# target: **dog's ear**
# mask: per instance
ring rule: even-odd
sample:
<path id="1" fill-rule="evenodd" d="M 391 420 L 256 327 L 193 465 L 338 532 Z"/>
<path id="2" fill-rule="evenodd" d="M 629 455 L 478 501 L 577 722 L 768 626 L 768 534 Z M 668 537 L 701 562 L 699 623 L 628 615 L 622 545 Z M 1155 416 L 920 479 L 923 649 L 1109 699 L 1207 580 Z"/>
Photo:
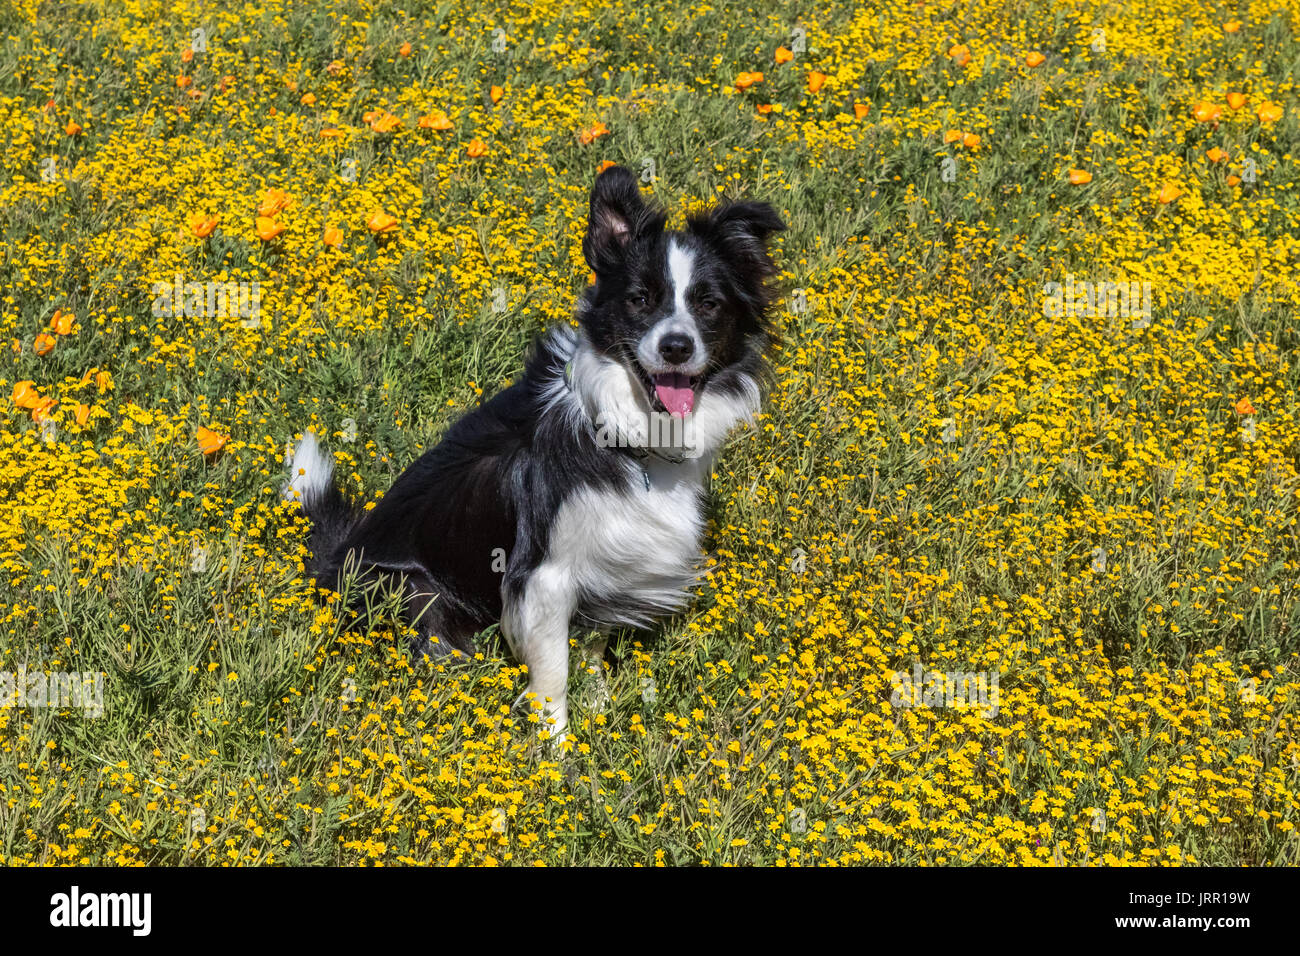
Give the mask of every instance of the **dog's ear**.
<path id="1" fill-rule="evenodd" d="M 613 166 L 598 175 L 591 193 L 587 231 L 583 241 L 583 253 L 589 266 L 598 274 L 608 271 L 621 261 L 623 250 L 630 238 L 636 234 L 647 212 L 633 173 L 623 166 Z"/>
<path id="2" fill-rule="evenodd" d="M 706 214 L 693 216 L 688 222 L 688 227 L 693 231 L 713 241 L 722 253 L 757 266 L 764 272 L 774 269 L 765 247 L 771 235 L 786 228 L 776 210 L 769 203 L 746 201 L 719 205 Z"/>

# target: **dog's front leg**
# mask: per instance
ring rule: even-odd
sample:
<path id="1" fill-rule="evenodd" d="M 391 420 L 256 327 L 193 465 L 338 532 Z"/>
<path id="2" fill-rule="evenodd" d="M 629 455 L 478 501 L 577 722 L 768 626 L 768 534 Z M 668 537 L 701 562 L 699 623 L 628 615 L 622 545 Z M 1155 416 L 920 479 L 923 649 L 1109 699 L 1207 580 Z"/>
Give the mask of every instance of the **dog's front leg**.
<path id="1" fill-rule="evenodd" d="M 569 662 L 569 625 L 576 607 L 576 596 L 569 577 L 544 564 L 526 578 L 521 589 L 507 588 L 504 597 L 502 632 L 516 657 L 528 668 L 529 681 L 528 692 L 515 703 L 515 707 L 524 707 L 527 693 L 533 694 L 537 703 L 543 706 L 543 719 L 554 719 L 549 731 L 557 741 L 563 741 L 567 724 L 567 685 Z"/>
<path id="2" fill-rule="evenodd" d="M 583 701 L 584 709 L 592 713 L 599 714 L 606 713 L 612 703 L 604 671 L 604 657 L 608 640 L 607 630 L 602 630 L 597 638 L 586 647 L 584 655 L 585 659 L 584 664 L 588 674 L 587 692 Z"/>

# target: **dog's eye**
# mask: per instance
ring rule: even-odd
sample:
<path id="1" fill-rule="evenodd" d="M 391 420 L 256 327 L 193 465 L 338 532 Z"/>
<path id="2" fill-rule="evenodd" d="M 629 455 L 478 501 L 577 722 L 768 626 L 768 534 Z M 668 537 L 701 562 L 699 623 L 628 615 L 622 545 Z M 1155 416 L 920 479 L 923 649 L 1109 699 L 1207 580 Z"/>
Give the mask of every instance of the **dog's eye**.
<path id="1" fill-rule="evenodd" d="M 698 302 L 697 307 L 704 312 L 711 312 L 716 310 L 720 306 L 717 300 L 710 297 L 706 297 Z"/>
<path id="2" fill-rule="evenodd" d="M 629 294 L 626 301 L 629 308 L 640 311 L 646 307 L 646 296 L 642 294 Z"/>

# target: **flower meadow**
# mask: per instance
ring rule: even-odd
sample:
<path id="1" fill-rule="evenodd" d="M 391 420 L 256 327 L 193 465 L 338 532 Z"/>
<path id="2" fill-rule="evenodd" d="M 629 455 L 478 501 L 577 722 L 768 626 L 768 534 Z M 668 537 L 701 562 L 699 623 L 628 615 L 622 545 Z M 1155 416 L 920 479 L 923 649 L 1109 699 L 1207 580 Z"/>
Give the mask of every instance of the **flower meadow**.
<path id="1" fill-rule="evenodd" d="M 492 4 L 89 2 L 59 6 L 15 0 L 0 22 L 0 692 L 0 862 L 11 865 L 567 865 L 1265 865 L 1300 864 L 1299 436 L 1299 2 L 1028 2 L 901 0 L 813 9 L 792 3 Z M 539 718 L 509 712 L 527 677 L 490 632 L 472 660 L 411 660 L 404 630 L 381 600 L 358 622 L 303 577 L 306 523 L 281 497 L 287 443 L 309 426 L 326 435 L 345 488 L 373 499 L 461 413 L 517 376 L 530 338 L 570 318 L 589 271 L 580 254 L 588 189 L 607 163 L 626 164 L 675 217 L 723 198 L 770 200 L 789 226 L 773 247 L 781 269 L 774 381 L 765 413 L 716 463 L 702 585 L 688 612 L 652 631 L 617 636 L 601 682 L 575 664 L 570 738 L 558 747 Z M 981 681 L 980 702 L 959 699 L 964 675 Z"/>

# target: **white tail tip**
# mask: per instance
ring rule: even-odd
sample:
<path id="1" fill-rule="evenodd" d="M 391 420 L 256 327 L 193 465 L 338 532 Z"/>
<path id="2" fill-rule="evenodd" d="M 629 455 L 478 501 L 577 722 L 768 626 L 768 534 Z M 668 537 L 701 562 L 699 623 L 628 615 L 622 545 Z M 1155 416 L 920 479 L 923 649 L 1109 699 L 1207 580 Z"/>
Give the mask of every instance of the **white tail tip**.
<path id="1" fill-rule="evenodd" d="M 333 461 L 321 448 L 313 432 L 307 431 L 295 450 L 290 467 L 290 478 L 282 490 L 283 497 L 289 501 L 305 502 L 308 498 L 317 496 L 329 487 L 333 471 Z"/>

